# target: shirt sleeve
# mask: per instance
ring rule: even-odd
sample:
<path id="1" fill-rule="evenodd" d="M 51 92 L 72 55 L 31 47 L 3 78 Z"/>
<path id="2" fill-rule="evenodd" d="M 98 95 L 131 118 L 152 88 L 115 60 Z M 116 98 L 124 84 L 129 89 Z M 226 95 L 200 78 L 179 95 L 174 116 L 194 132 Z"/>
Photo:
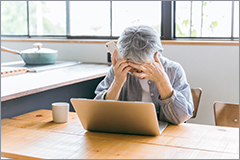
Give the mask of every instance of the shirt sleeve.
<path id="1" fill-rule="evenodd" d="M 179 124 L 187 120 L 192 117 L 193 109 L 194 111 L 192 96 L 190 86 L 187 81 L 185 73 L 181 65 L 179 63 L 179 65 L 175 72 L 172 83 L 172 86 L 174 90 L 172 96 L 166 99 L 162 100 L 159 97 L 160 109 L 160 120 L 164 120 L 170 122 L 174 124 Z"/>
<path id="2" fill-rule="evenodd" d="M 114 77 L 113 67 L 111 66 L 108 73 L 105 77 L 98 85 L 95 91 L 96 96 L 95 96 L 94 100 L 104 100 L 105 98 L 105 96 L 114 79 L 115 75 Z"/>

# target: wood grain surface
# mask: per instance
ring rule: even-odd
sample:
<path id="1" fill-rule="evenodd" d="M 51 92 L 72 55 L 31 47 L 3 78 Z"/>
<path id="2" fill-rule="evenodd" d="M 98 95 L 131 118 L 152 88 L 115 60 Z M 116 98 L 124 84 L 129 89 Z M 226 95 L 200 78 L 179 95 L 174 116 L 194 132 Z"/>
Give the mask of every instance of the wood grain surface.
<path id="1" fill-rule="evenodd" d="M 2 42 L 37 42 L 54 43 L 97 43 L 104 44 L 110 41 L 110 39 L 108 40 L 99 40 L 81 39 L 32 39 L 34 38 L 28 39 L 21 39 L 17 38 L 19 39 L 1 39 Z M 235 46 L 239 46 L 239 41 L 224 41 L 202 40 L 197 40 L 199 41 L 194 40 L 190 41 L 191 40 L 163 40 L 161 41 L 163 45 L 220 45 Z M 116 42 L 117 42 L 117 40 L 113 40 Z"/>
<path id="2" fill-rule="evenodd" d="M 14 75 L 19 74 L 26 73 L 27 71 L 27 69 L 22 67 L 20 68 L 21 67 L 17 68 L 19 67 L 2 67 L 1 65 L 1 77 Z"/>
<path id="3" fill-rule="evenodd" d="M 146 136 L 122 134 L 118 134 L 95 132 L 89 132 L 84 130 L 76 114 L 77 113 L 69 112 L 69 120 L 67 123 L 57 124 L 52 121 L 52 114 L 51 110 L 39 110 L 8 119 L 1 119 L 1 142 L 2 140 L 1 152 L 3 157 L 14 158 L 51 158 L 58 159 L 63 158 L 67 159 L 90 158 L 98 159 L 99 158 L 103 159 L 107 158 L 116 159 L 126 158 L 128 159 L 135 158 L 133 159 L 168 158 L 174 159 L 182 158 L 199 159 L 203 158 L 214 159 L 239 159 L 239 133 L 237 128 L 215 126 L 186 123 L 178 125 L 169 125 L 163 133 L 159 136 Z"/>

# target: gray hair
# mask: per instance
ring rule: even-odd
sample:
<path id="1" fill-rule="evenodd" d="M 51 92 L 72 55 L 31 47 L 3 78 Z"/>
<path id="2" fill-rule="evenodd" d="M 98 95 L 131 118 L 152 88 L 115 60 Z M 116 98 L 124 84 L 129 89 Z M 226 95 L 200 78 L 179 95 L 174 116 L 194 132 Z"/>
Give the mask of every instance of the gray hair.
<path id="1" fill-rule="evenodd" d="M 150 61 L 153 62 L 154 60 L 154 54 L 159 51 L 160 56 L 161 56 L 163 49 L 160 39 L 160 36 L 158 32 L 154 29 L 153 28 L 146 25 L 138 25 L 140 26 L 135 26 L 127 27 L 123 32 L 119 38 L 117 44 L 118 47 L 124 58 L 133 60 L 134 62 L 139 64 L 146 61 Z"/>

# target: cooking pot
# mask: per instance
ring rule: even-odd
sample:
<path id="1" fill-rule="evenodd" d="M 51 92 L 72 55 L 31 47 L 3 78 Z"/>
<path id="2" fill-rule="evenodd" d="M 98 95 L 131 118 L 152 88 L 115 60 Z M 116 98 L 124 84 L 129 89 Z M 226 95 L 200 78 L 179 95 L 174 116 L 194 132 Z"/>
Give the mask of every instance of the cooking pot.
<path id="1" fill-rule="evenodd" d="M 41 49 L 42 45 L 41 43 L 34 43 L 33 45 L 37 48 L 28 49 L 21 51 L 14 50 L 6 48 L 1 46 L 1 51 L 9 52 L 18 55 L 20 55 L 24 61 L 27 65 L 32 64 L 39 64 L 37 65 L 44 64 L 51 64 L 55 63 L 56 59 L 57 59 L 58 51 L 56 50 L 46 48 L 42 48 Z"/>

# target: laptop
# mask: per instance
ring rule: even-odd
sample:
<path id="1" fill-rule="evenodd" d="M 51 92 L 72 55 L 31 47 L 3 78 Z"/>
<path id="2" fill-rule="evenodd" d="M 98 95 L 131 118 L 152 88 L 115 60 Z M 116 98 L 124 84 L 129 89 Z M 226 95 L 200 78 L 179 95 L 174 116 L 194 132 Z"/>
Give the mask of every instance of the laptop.
<path id="1" fill-rule="evenodd" d="M 163 121 L 158 121 L 154 104 L 153 103 L 137 102 L 124 101 L 102 100 L 95 100 L 79 98 L 71 98 L 71 102 L 81 122 L 84 129 L 89 131 L 102 132 L 118 133 L 129 134 L 134 134 L 143 135 L 156 136 L 160 135 L 166 127 L 167 127 L 168 123 Z"/>

